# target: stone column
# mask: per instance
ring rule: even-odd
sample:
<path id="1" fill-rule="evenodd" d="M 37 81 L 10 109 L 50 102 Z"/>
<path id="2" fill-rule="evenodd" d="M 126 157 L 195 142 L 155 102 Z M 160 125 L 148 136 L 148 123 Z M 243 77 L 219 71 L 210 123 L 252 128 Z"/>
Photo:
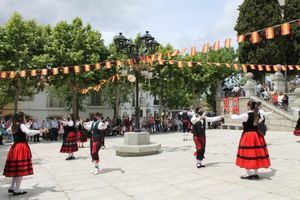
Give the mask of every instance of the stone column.
<path id="1" fill-rule="evenodd" d="M 274 83 L 274 91 L 279 92 L 285 92 L 285 80 L 284 76 L 281 71 L 281 66 L 276 67 L 278 68 L 278 69 L 275 74 L 271 76 L 272 83 Z"/>
<path id="2" fill-rule="evenodd" d="M 250 72 L 246 74 L 246 76 L 248 79 L 245 85 L 244 91 L 245 89 L 245 95 L 246 97 L 255 96 L 255 85 L 253 81 L 253 78 L 254 76 L 252 72 Z"/>

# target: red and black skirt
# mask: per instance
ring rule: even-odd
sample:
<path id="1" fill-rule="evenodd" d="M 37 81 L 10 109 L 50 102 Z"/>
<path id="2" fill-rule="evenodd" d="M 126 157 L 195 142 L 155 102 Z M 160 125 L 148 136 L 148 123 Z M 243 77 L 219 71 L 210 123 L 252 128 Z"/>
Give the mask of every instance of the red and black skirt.
<path id="1" fill-rule="evenodd" d="M 242 168 L 248 169 L 252 169 L 267 168 L 271 166 L 267 147 L 264 137 L 262 135 L 255 131 L 250 131 L 248 132 L 244 132 L 241 137 L 239 145 L 238 150 L 236 161 L 236 165 Z"/>
<path id="2" fill-rule="evenodd" d="M 3 175 L 7 177 L 17 177 L 31 175 L 33 174 L 32 157 L 31 153 L 30 148 L 27 142 L 20 142 L 18 143 L 14 143 L 11 147 L 7 155 L 6 161 L 4 169 Z"/>
<path id="3" fill-rule="evenodd" d="M 193 138 L 196 148 L 196 152 L 195 150 L 194 156 L 196 156 L 196 159 L 199 160 L 203 160 L 205 158 L 204 153 L 205 155 L 206 139 L 206 135 L 204 134 L 198 135 L 194 134 Z"/>
<path id="4" fill-rule="evenodd" d="M 68 136 L 63 142 L 62 146 L 60 150 L 61 153 L 72 153 L 78 151 L 77 138 L 75 133 L 74 132 L 70 132 L 68 135 Z"/>
<path id="5" fill-rule="evenodd" d="M 102 145 L 102 141 L 92 139 L 94 138 L 92 137 L 91 136 L 90 143 L 90 152 L 92 159 L 92 161 L 99 161 L 99 152 L 101 148 Z"/>
<path id="6" fill-rule="evenodd" d="M 86 134 L 82 133 L 84 132 L 78 131 L 77 134 L 77 142 L 83 142 L 81 143 L 86 142 L 87 142 L 87 138 Z"/>

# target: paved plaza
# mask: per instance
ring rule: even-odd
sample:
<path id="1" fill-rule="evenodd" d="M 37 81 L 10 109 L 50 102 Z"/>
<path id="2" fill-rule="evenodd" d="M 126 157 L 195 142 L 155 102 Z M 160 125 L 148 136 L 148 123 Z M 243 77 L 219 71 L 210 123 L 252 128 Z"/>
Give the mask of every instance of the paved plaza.
<path id="1" fill-rule="evenodd" d="M 0 175 L 0 199 L 27 199 L 34 200 L 45 199 L 49 200 L 62 199 L 95 199 L 108 200 L 147 199 L 151 200 L 162 199 L 195 199 L 199 200 L 204 199 L 280 199 L 300 199 L 300 137 L 294 137 L 292 133 L 280 132 L 268 132 L 266 139 L 269 146 L 269 151 L 271 158 L 271 168 L 261 170 L 261 180 L 257 181 L 242 180 L 238 177 L 245 171 L 235 166 L 235 157 L 241 132 L 237 131 L 217 130 L 207 130 L 207 150 L 205 162 L 206 168 L 197 169 L 194 155 L 194 144 L 190 134 L 188 142 L 183 142 L 181 133 L 170 133 L 151 136 L 151 141 L 163 144 L 161 154 L 142 157 L 117 157 L 112 146 L 123 142 L 123 137 L 106 138 L 106 149 L 100 151 L 102 172 L 98 175 L 90 174 L 92 166 L 89 155 L 89 148 L 80 149 L 76 155 L 78 159 L 71 161 L 65 161 L 66 155 L 58 152 L 62 143 L 47 143 L 31 144 L 35 176 L 26 176 L 21 187 L 28 192 L 26 196 L 19 197 L 8 196 L 7 191 L 11 180 Z M 2 173 L 9 144 L 0 147 L 0 168 Z"/>

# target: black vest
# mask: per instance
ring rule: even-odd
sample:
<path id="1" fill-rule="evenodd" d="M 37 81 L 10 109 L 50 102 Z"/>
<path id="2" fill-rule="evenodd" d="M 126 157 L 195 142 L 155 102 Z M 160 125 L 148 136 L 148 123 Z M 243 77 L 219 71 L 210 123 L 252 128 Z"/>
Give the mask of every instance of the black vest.
<path id="1" fill-rule="evenodd" d="M 94 122 L 92 125 L 91 131 L 92 135 L 94 141 L 101 141 L 101 140 L 103 136 L 103 131 L 102 131 L 98 129 L 98 124 L 99 126 L 100 121 L 96 121 L 98 122 Z"/>
<path id="2" fill-rule="evenodd" d="M 254 120 L 254 114 L 255 113 L 251 112 L 249 113 L 248 114 L 248 120 L 245 122 L 243 122 L 243 131 L 245 132 L 254 131 L 258 131 L 258 126 L 254 126 L 253 124 Z"/>
<path id="3" fill-rule="evenodd" d="M 15 143 L 22 142 L 27 142 L 27 138 L 25 132 L 24 134 L 19 126 L 16 131 L 17 132 L 13 134 L 14 141 Z"/>
<path id="4" fill-rule="evenodd" d="M 206 121 L 207 120 L 203 119 L 201 120 L 200 120 L 193 125 L 193 131 L 195 135 L 205 135 L 206 125 Z"/>

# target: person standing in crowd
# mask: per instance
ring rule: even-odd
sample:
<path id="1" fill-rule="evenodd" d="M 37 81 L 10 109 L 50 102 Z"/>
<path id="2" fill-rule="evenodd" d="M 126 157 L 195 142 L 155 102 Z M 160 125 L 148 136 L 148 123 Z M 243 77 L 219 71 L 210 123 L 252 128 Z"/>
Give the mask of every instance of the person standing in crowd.
<path id="1" fill-rule="evenodd" d="M 270 112 L 266 112 L 262 110 L 262 104 L 259 100 L 259 102 L 257 102 L 257 106 L 259 111 L 260 116 L 264 119 L 262 121 L 258 123 L 258 129 L 259 133 L 260 133 L 264 136 L 266 135 L 266 131 L 268 130 L 266 125 L 265 124 L 265 117 L 273 113 L 272 111 Z"/>
<path id="2" fill-rule="evenodd" d="M 151 114 L 150 118 L 149 119 L 150 132 L 153 133 L 155 132 L 155 119 L 153 115 Z"/>
<path id="3" fill-rule="evenodd" d="M 278 98 L 278 105 L 281 109 L 282 108 L 284 95 L 283 96 L 283 92 L 280 92 Z"/>
<path id="4" fill-rule="evenodd" d="M 33 130 L 40 130 L 42 128 L 42 124 L 39 124 L 41 123 L 37 120 L 39 119 L 35 119 L 32 125 Z M 33 136 L 34 142 L 35 143 L 36 142 L 40 142 L 40 134 L 37 134 Z"/>
<path id="5" fill-rule="evenodd" d="M 87 130 L 85 130 L 83 126 L 81 121 L 79 119 L 76 123 L 77 130 L 77 134 L 78 140 L 77 140 L 79 148 L 84 148 L 84 143 L 87 142 Z"/>
<path id="6" fill-rule="evenodd" d="M 191 120 L 193 127 L 192 134 L 193 132 L 193 138 L 196 148 L 196 152 L 193 154 L 196 156 L 197 164 L 196 163 L 197 168 L 201 168 L 206 166 L 201 164 L 203 163 L 201 163 L 205 157 L 204 154 L 205 154 L 206 142 L 206 122 L 210 122 L 223 121 L 224 123 L 224 119 L 222 116 L 212 117 L 207 117 L 203 115 L 204 112 L 202 108 L 198 107 L 197 109 L 196 107 L 196 112 L 193 116 Z"/>
<path id="7" fill-rule="evenodd" d="M 58 135 L 59 125 L 59 121 L 58 123 L 57 118 L 53 118 L 53 120 L 52 118 L 50 122 L 51 130 L 51 141 L 57 141 Z"/>
<path id="8" fill-rule="evenodd" d="M 75 159 L 74 155 L 75 154 L 73 153 L 78 151 L 77 139 L 76 134 L 75 119 L 73 114 L 71 114 L 68 118 L 67 120 L 61 120 L 62 123 L 65 128 L 65 132 L 64 134 L 62 146 L 60 150 L 61 153 L 68 153 L 68 158 L 67 156 L 66 160 L 70 160 Z"/>
<path id="9" fill-rule="evenodd" d="M 25 135 L 30 136 L 38 134 L 42 134 L 43 130 L 30 130 L 25 124 L 25 116 L 23 112 L 17 112 L 14 116 L 12 125 L 7 131 L 12 133 L 14 138 L 14 144 L 10 148 L 9 152 L 8 152 L 4 169 L 3 175 L 7 177 L 12 177 L 12 181 L 7 193 L 11 193 L 15 196 L 23 195 L 27 193 L 27 192 L 20 189 L 21 183 L 24 176 L 33 175 L 32 157 L 30 149 Z"/>
<path id="10" fill-rule="evenodd" d="M 95 175 L 99 174 L 100 170 L 99 169 L 99 164 L 100 160 L 99 155 L 99 151 L 101 148 L 103 142 L 104 132 L 107 127 L 107 125 L 104 121 L 104 118 L 99 114 L 101 113 L 96 113 L 93 121 L 84 123 L 83 125 L 86 130 L 91 131 L 90 147 L 90 151 L 92 159 L 92 161 L 94 164 L 94 168 L 91 172 Z"/>
<path id="11" fill-rule="evenodd" d="M 278 106 L 278 95 L 276 91 L 272 96 L 272 101 L 273 105 Z"/>
<path id="12" fill-rule="evenodd" d="M 45 121 L 43 121 L 43 127 L 49 130 L 49 132 L 47 133 L 43 133 L 42 138 L 43 136 L 43 139 L 48 141 L 49 139 L 50 137 L 51 139 L 51 130 L 50 119 L 48 118 L 47 117 Z"/>
<path id="13" fill-rule="evenodd" d="M 158 114 L 156 114 L 155 119 L 155 131 L 157 132 L 161 132 L 161 122 L 160 115 Z"/>
<path id="14" fill-rule="evenodd" d="M 284 93 L 282 101 L 282 106 L 285 111 L 288 111 L 289 102 L 289 98 L 286 93 L 285 95 Z"/>
<path id="15" fill-rule="evenodd" d="M 188 140 L 188 136 L 190 124 L 190 120 L 188 110 L 188 108 L 186 108 L 185 111 L 181 112 L 180 113 L 182 119 L 183 131 L 183 141 L 187 141 Z"/>
<path id="16" fill-rule="evenodd" d="M 243 131 L 242 135 L 240 139 L 236 161 L 236 165 L 246 170 L 246 175 L 242 176 L 241 175 L 241 179 L 246 179 L 250 180 L 255 179 L 259 179 L 258 170 L 260 168 L 267 168 L 271 166 L 270 162 L 269 155 L 266 143 L 263 135 L 258 132 L 258 126 L 259 122 L 263 121 L 263 119 L 260 115 L 258 106 L 255 101 L 249 101 L 247 104 L 249 112 L 238 115 L 235 114 L 231 116 L 231 119 L 241 121 L 243 125 Z"/>

